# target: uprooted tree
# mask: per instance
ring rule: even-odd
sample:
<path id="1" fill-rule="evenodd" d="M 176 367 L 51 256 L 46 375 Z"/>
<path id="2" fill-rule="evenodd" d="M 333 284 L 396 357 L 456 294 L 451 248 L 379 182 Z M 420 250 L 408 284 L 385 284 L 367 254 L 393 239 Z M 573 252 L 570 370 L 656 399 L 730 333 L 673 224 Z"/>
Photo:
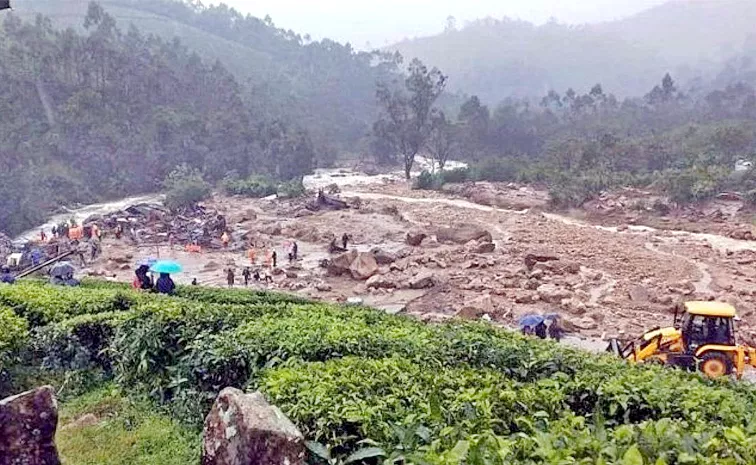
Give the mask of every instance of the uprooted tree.
<path id="1" fill-rule="evenodd" d="M 416 155 L 425 145 L 431 133 L 433 106 L 445 87 L 447 79 L 436 67 L 430 70 L 419 59 L 414 59 L 408 67 L 409 75 L 404 82 L 404 86 L 390 86 L 384 83 L 378 83 L 377 98 L 383 109 L 383 113 L 374 126 L 374 136 L 382 141 L 394 151 L 402 156 L 404 164 L 405 176 L 409 179 Z"/>

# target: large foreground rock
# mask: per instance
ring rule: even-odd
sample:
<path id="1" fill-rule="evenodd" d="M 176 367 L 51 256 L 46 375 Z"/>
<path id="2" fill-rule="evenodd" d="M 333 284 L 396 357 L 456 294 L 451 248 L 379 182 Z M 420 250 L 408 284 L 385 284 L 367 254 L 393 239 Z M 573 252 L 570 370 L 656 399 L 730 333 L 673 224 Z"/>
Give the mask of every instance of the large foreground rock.
<path id="1" fill-rule="evenodd" d="M 0 465 L 59 465 L 60 462 L 54 441 L 58 418 L 57 403 L 53 387 L 45 386 L 37 389 L 4 399 L 0 403 Z"/>
<path id="2" fill-rule="evenodd" d="M 204 423 L 202 465 L 305 465 L 305 445 L 303 436 L 290 420 L 276 407 L 269 405 L 260 393 L 246 394 L 235 388 L 226 388 L 219 395 Z"/>
<path id="3" fill-rule="evenodd" d="M 492 242 L 492 237 L 490 233 L 484 229 L 470 225 L 450 228 L 445 227 L 437 229 L 436 236 L 438 241 L 441 242 L 461 244 L 466 244 L 471 241 L 488 242 Z"/>
<path id="4" fill-rule="evenodd" d="M 333 276 L 340 276 L 343 274 L 350 272 L 350 267 L 357 257 L 358 253 L 356 250 L 352 250 L 352 251 L 342 254 L 330 261 L 327 269 L 328 275 Z"/>
<path id="5" fill-rule="evenodd" d="M 369 253 L 358 253 L 357 257 L 352 262 L 349 269 L 353 278 L 357 280 L 367 280 L 379 271 L 379 266 L 373 254 Z"/>

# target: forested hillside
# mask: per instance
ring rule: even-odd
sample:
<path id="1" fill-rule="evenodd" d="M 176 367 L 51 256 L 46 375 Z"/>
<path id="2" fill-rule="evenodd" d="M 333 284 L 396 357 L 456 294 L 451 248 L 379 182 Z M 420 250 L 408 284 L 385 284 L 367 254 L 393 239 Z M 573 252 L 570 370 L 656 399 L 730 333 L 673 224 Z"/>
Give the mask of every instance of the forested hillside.
<path id="1" fill-rule="evenodd" d="M 219 180 L 231 171 L 241 175 L 264 173 L 284 178 L 295 178 L 309 171 L 315 161 L 315 149 L 307 133 L 293 125 L 268 118 L 246 103 L 244 86 L 219 62 L 206 62 L 177 41 L 167 41 L 155 36 L 145 36 L 133 27 L 125 31 L 97 3 L 91 3 L 83 26 L 85 33 L 81 35 L 72 30 L 56 31 L 49 20 L 39 16 L 34 24 L 22 23 L 17 16 L 5 15 L 0 42 L 0 112 L 3 116 L 0 138 L 0 230 L 13 234 L 39 221 L 54 208 L 74 202 L 88 202 L 133 193 L 158 190 L 165 176 L 182 163 L 201 170 L 208 180 Z"/>
<path id="2" fill-rule="evenodd" d="M 323 155 L 333 156 L 340 150 L 354 147 L 354 143 L 366 135 L 376 114 L 375 85 L 377 81 L 388 79 L 396 69 L 393 57 L 375 53 L 357 53 L 352 47 L 329 40 L 311 41 L 308 36 L 277 28 L 270 18 L 263 19 L 241 14 L 223 4 L 206 7 L 199 3 L 170 0 L 103 0 L 101 5 L 126 31 L 132 23 L 145 34 L 154 34 L 169 42 L 177 38 L 189 48 L 211 63 L 218 59 L 238 79 L 243 99 L 258 116 L 268 118 L 280 118 L 308 128 L 316 143 L 328 149 Z M 37 14 L 49 16 L 56 27 L 82 29 L 87 3 L 79 0 L 36 0 L 32 2 L 17 2 L 14 13 L 32 21 Z"/>
<path id="3" fill-rule="evenodd" d="M 405 41 L 388 48 L 409 57 L 417 57 L 430 65 L 437 66 L 451 76 L 450 89 L 478 95 L 486 101 L 499 101 L 510 96 L 531 97 L 556 89 L 587 90 L 598 81 L 621 96 L 643 95 L 666 72 L 672 72 L 682 84 L 711 79 L 721 70 L 723 63 L 754 46 L 753 26 L 756 21 L 756 3 L 744 0 L 702 0 L 672 2 L 620 21 L 594 25 L 570 26 L 553 22 L 540 26 L 504 18 L 500 20 L 490 18 L 477 21 L 459 30 L 451 29 L 436 36 Z"/>

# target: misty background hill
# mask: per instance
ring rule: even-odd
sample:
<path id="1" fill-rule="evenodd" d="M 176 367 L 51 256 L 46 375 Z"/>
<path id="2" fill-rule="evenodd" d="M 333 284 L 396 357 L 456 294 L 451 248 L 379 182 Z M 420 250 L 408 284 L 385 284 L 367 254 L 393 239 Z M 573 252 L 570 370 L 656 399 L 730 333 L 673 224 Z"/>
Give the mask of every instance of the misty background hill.
<path id="1" fill-rule="evenodd" d="M 756 46 L 756 2 L 744 0 L 700 0 L 696 1 L 674 1 L 622 20 L 592 25 L 572 26 L 551 22 L 541 26 L 510 19 L 482 19 L 460 28 L 449 28 L 439 35 L 406 40 L 387 48 L 409 57 L 417 57 L 430 65 L 437 66 L 450 76 L 450 89 L 480 96 L 484 100 L 497 102 L 510 96 L 543 96 L 550 90 L 564 91 L 570 88 L 583 92 L 598 82 L 618 95 L 627 96 L 643 95 L 668 71 L 683 84 L 712 80 L 718 76 L 727 62 L 753 50 Z"/>
<path id="2" fill-rule="evenodd" d="M 389 79 L 394 70 L 393 64 L 372 53 L 357 52 L 349 46 L 328 40 L 310 41 L 308 37 L 276 27 L 270 18 L 258 18 L 242 14 L 224 5 L 203 7 L 176 0 L 104 0 L 99 3 L 125 32 L 132 24 L 146 35 L 153 34 L 168 41 L 175 39 L 207 61 L 219 60 L 244 87 L 245 100 L 251 104 L 256 112 L 270 118 L 281 118 L 309 128 L 315 140 L 336 153 L 365 136 L 376 115 L 375 81 Z M 63 29 L 70 27 L 81 33 L 89 2 L 78 0 L 35 0 L 15 2 L 13 14 L 27 21 L 34 21 L 37 15 L 43 15 L 51 20 L 53 27 Z"/>

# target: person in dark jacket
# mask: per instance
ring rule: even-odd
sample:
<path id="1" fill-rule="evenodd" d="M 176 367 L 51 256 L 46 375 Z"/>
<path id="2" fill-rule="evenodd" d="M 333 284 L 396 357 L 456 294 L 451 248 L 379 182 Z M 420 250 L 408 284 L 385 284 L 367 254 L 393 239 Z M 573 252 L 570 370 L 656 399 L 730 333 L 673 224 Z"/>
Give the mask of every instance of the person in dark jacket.
<path id="1" fill-rule="evenodd" d="M 1 271 L 0 278 L 0 283 L 10 284 L 14 284 L 15 282 L 15 278 L 11 275 L 9 267 L 5 266 L 3 266 Z"/>
<path id="2" fill-rule="evenodd" d="M 347 249 L 348 247 L 349 237 L 347 233 L 344 233 L 342 237 L 342 245 L 344 249 Z"/>
<path id="3" fill-rule="evenodd" d="M 173 294 L 175 290 L 175 284 L 168 273 L 161 273 L 157 281 L 156 285 L 156 289 L 158 293 L 169 295 Z"/>
<path id="4" fill-rule="evenodd" d="M 141 265 L 135 272 L 137 278 L 136 287 L 143 290 L 151 290 L 153 286 L 152 280 L 148 274 L 149 268 L 147 265 Z"/>
<path id="5" fill-rule="evenodd" d="M 251 271 L 250 267 L 245 267 L 243 270 L 242 274 L 244 281 L 244 283 L 245 287 L 249 285 L 249 282 L 252 274 Z"/>

